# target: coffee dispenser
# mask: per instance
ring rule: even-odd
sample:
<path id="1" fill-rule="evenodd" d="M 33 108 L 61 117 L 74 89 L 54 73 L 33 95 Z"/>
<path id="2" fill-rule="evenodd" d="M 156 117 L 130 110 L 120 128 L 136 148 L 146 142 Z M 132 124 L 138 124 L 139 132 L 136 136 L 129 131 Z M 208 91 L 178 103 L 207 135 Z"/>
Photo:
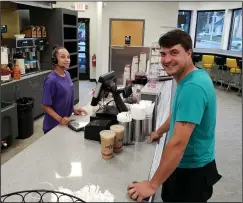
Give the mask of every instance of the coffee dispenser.
<path id="1" fill-rule="evenodd" d="M 15 64 L 13 63 L 18 63 L 18 66 L 19 64 L 21 70 L 21 74 L 26 74 L 36 72 L 41 70 L 40 63 L 40 52 L 44 50 L 44 46 L 48 44 L 46 39 L 38 38 L 6 38 L 8 39 L 3 39 L 2 43 L 3 45 L 8 47 L 10 51 L 10 63 Z"/>

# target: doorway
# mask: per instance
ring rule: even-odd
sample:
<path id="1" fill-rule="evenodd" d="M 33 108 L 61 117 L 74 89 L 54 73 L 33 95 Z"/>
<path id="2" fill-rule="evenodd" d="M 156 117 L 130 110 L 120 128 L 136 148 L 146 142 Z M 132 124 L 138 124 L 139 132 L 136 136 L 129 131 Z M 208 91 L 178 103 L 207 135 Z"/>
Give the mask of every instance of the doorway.
<path id="1" fill-rule="evenodd" d="M 79 80 L 89 80 L 90 78 L 90 36 L 90 19 L 88 18 L 78 18 L 78 57 L 79 75 Z"/>
<path id="2" fill-rule="evenodd" d="M 126 45 L 133 46 L 143 46 L 144 42 L 144 40 L 145 20 L 133 19 L 110 19 L 110 46 L 122 46 Z M 126 39 L 130 39 L 128 43 Z"/>

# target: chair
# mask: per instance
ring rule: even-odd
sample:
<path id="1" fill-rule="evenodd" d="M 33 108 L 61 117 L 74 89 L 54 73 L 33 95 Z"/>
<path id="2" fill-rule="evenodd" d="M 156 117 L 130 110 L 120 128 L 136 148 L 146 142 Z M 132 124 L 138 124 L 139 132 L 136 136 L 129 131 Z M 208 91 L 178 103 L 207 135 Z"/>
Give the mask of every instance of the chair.
<path id="1" fill-rule="evenodd" d="M 221 82 L 221 88 L 222 86 L 223 81 L 224 83 L 223 78 L 223 77 L 221 79 L 220 75 L 221 71 L 223 76 L 223 73 L 222 71 L 224 70 L 225 61 L 225 57 L 219 56 L 215 56 L 215 66 L 213 67 L 211 71 L 212 79 L 215 82 L 213 83 Z"/>
<path id="2" fill-rule="evenodd" d="M 227 58 L 226 61 L 226 65 L 229 70 L 230 74 L 229 80 L 228 82 L 228 86 L 226 90 L 230 89 L 232 87 L 240 88 L 241 71 L 241 70 L 238 65 L 237 62 L 237 60 L 233 58 Z"/>
<path id="3" fill-rule="evenodd" d="M 211 69 L 213 68 L 214 64 L 215 56 L 213 55 L 203 55 L 202 58 L 202 64 L 203 66 L 206 70 L 210 76 L 211 78 Z"/>
<path id="4" fill-rule="evenodd" d="M 223 87 L 223 83 L 224 85 L 228 79 L 228 77 L 227 73 L 228 69 L 225 65 L 226 61 L 225 57 L 221 56 L 217 56 L 215 60 L 216 65 L 218 65 L 217 74 L 216 81 L 220 83 L 220 89 L 224 88 Z"/>
<path id="5" fill-rule="evenodd" d="M 197 65 L 195 64 L 201 61 L 201 55 L 199 54 L 193 54 L 193 59 L 192 57 L 194 65 Z"/>
<path id="6" fill-rule="evenodd" d="M 237 60 L 238 67 L 241 71 L 240 72 L 239 85 L 240 83 L 239 92 L 238 90 L 239 96 L 242 90 L 242 59 L 238 59 L 240 60 Z"/>

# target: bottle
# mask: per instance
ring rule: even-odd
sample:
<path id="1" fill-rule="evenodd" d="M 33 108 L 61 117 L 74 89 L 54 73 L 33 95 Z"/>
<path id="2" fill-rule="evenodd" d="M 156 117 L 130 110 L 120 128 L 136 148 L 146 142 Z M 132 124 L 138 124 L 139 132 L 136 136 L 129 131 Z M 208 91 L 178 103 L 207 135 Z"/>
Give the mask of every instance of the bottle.
<path id="1" fill-rule="evenodd" d="M 13 72 L 13 76 L 14 80 L 20 80 L 21 76 L 21 71 L 19 66 L 17 63 L 14 65 Z"/>

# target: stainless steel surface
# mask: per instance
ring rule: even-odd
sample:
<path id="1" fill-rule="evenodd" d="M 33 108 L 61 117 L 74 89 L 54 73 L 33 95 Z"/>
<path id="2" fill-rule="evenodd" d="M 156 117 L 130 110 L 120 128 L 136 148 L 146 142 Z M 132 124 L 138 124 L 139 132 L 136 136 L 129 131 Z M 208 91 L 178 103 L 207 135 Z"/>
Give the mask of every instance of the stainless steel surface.
<path id="1" fill-rule="evenodd" d="M 133 118 L 133 129 L 132 127 L 133 131 L 133 141 L 138 142 L 143 142 L 145 139 L 145 135 L 144 130 L 145 120 L 134 120 Z"/>
<path id="2" fill-rule="evenodd" d="M 153 120 L 153 117 L 146 117 L 144 127 L 143 125 L 144 129 L 144 132 L 145 136 L 149 136 L 152 131 L 153 122 L 152 124 Z"/>
<path id="3" fill-rule="evenodd" d="M 117 83 L 118 85 L 122 85 L 123 83 L 123 78 L 124 68 L 126 64 L 128 64 L 132 65 L 133 56 L 140 56 L 141 51 L 142 52 L 144 52 L 147 54 L 146 61 L 146 65 L 149 58 L 150 52 L 150 47 L 131 47 L 115 46 L 111 46 L 110 49 L 110 65 L 109 70 L 112 71 L 112 70 L 115 71 L 115 76 L 117 79 Z"/>
<path id="4" fill-rule="evenodd" d="M 132 143 L 132 122 L 119 122 L 119 124 L 124 126 L 124 134 L 123 141 L 123 145 L 128 145 Z"/>

